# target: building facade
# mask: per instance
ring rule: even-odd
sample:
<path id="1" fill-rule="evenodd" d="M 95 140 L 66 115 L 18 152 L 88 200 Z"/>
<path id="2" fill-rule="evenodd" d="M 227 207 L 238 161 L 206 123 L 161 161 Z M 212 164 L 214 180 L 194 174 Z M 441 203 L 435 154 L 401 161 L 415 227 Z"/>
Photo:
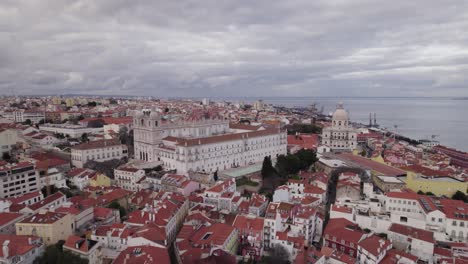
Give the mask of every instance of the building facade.
<path id="1" fill-rule="evenodd" d="M 164 121 L 156 111 L 144 110 L 135 114 L 134 123 L 135 151 L 135 158 L 149 162 L 161 161 L 167 169 L 176 169 L 177 173 L 185 174 L 191 171 L 203 171 L 210 172 L 219 171 L 263 161 L 265 156 L 275 156 L 287 153 L 287 143 L 286 132 L 277 128 L 251 127 L 244 129 L 231 128 L 227 120 L 215 119 L 176 122 Z"/>
<path id="2" fill-rule="evenodd" d="M 75 227 L 72 218 L 69 214 L 42 211 L 25 219 L 20 222 L 16 223 L 16 235 L 30 235 L 37 236 L 41 237 L 46 245 L 51 245 L 56 243 L 60 240 L 66 240 L 73 232 Z"/>
<path id="3" fill-rule="evenodd" d="M 339 103 L 332 117 L 332 123 L 330 127 L 324 127 L 322 134 L 322 144 L 330 147 L 332 151 L 350 151 L 354 150 L 357 146 L 357 131 L 350 123 L 348 112 L 343 108 L 343 104 Z"/>
<path id="4" fill-rule="evenodd" d="M 82 168 L 86 162 L 90 160 L 100 162 L 106 161 L 114 159 L 121 159 L 128 156 L 128 151 L 127 146 L 117 141 L 113 140 L 101 140 L 97 141 L 93 141 L 85 143 L 75 146 L 71 148 L 71 159 L 72 165 L 78 168 Z"/>
<path id="5" fill-rule="evenodd" d="M 2 179 L 2 184 L 0 184 L 0 198 L 6 198 L 20 195 L 40 190 L 40 181 L 39 174 L 32 163 L 28 162 L 23 162 L 15 164 L 7 164 L 3 166 L 0 166 L 0 179 Z"/>

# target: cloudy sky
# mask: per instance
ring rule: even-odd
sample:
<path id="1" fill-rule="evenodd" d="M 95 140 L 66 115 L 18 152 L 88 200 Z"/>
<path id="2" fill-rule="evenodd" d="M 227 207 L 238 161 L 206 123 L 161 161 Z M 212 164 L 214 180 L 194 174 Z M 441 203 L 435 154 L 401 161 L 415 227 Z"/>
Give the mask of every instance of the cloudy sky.
<path id="1" fill-rule="evenodd" d="M 165 1 L 147 0 L 0 0 L 0 94 L 62 94 L 75 93 L 86 94 L 176 96 L 468 96 L 468 1 L 462 0 L 381 0 L 289 0 L 285 1 L 263 0 L 250 1 L 246 0 L 169 0 Z"/>

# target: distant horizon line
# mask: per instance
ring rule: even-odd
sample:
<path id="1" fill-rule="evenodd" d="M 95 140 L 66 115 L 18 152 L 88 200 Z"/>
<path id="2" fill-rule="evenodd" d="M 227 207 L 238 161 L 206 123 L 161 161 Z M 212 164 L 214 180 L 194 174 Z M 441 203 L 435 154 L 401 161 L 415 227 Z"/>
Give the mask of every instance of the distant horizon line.
<path id="1" fill-rule="evenodd" d="M 233 98 L 240 99 L 247 99 L 251 98 L 260 99 L 297 98 L 336 98 L 351 99 L 355 98 L 362 99 L 374 99 L 378 98 L 393 99 L 463 99 L 468 100 L 468 96 L 309 96 L 311 95 L 303 96 L 165 96 L 143 95 L 109 95 L 87 94 L 45 94 L 41 95 L 37 94 L 15 95 L 5 95 L 0 94 L 0 96 L 5 97 L 47 97 L 51 96 L 66 97 L 73 97 L 77 96 L 88 97 L 118 98 L 127 97 L 136 98 L 147 97 L 157 99 L 224 99 L 229 99 Z"/>

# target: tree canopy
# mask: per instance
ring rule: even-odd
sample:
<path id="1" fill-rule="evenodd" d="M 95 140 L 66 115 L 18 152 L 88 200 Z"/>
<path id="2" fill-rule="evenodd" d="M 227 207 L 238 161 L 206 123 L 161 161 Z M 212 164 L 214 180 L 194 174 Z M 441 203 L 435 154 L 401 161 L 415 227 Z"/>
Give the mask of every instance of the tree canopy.
<path id="1" fill-rule="evenodd" d="M 272 156 L 265 156 L 263 162 L 262 166 L 261 173 L 263 179 L 273 176 L 277 173 L 276 172 L 272 164 L 271 157 Z"/>
<path id="2" fill-rule="evenodd" d="M 60 240 L 57 244 L 51 245 L 46 248 L 44 254 L 36 259 L 33 263 L 44 264 L 54 263 L 59 264 L 87 264 L 88 260 L 80 258 L 80 257 L 69 252 L 63 250 L 63 245 L 66 241 Z"/>
<path id="3" fill-rule="evenodd" d="M 96 120 L 92 120 L 88 122 L 87 127 L 94 128 L 100 128 L 104 126 L 105 124 L 104 120 L 100 119 L 94 119 Z"/>
<path id="4" fill-rule="evenodd" d="M 278 156 L 276 167 L 277 171 L 280 175 L 285 176 L 293 174 L 297 174 L 301 170 L 307 170 L 313 164 L 317 161 L 317 159 L 315 151 L 303 149 L 294 154 L 282 155 Z"/>
<path id="5" fill-rule="evenodd" d="M 456 200 L 460 200 L 466 202 L 464 203 L 468 203 L 468 197 L 464 192 L 458 191 L 452 196 L 452 199 Z"/>
<path id="6" fill-rule="evenodd" d="M 293 135 L 297 133 L 302 133 L 309 134 L 311 133 L 320 134 L 322 129 L 320 126 L 312 124 L 291 124 L 293 125 L 289 125 L 286 127 L 289 135 Z"/>

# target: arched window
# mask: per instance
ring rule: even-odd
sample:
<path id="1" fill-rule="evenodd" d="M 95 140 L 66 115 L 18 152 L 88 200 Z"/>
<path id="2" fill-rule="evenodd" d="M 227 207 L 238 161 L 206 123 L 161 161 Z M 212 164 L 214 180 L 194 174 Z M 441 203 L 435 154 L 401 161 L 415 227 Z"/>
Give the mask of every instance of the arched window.
<path id="1" fill-rule="evenodd" d="M 141 126 L 144 126 L 144 119 L 141 119 Z"/>

